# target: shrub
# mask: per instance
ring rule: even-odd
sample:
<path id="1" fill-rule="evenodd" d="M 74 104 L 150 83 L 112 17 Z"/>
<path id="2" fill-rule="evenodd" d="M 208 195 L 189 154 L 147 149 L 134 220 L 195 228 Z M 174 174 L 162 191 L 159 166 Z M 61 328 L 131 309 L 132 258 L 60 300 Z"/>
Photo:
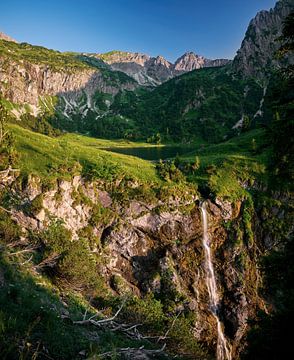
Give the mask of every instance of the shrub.
<path id="1" fill-rule="evenodd" d="M 71 239 L 72 235 L 70 231 L 64 227 L 60 221 L 56 221 L 45 231 L 39 234 L 39 238 L 45 247 L 43 257 L 43 263 L 46 264 L 46 259 L 51 259 L 49 269 L 52 270 L 48 272 L 57 280 L 66 280 L 71 286 L 78 287 L 87 287 L 95 285 L 98 277 L 96 270 L 96 263 L 94 258 L 90 251 L 88 243 L 85 239 L 81 239 L 73 241 Z"/>
<path id="2" fill-rule="evenodd" d="M 43 207 L 43 194 L 39 194 L 33 199 L 30 205 L 30 211 L 33 215 L 37 215 L 41 210 Z"/>
<path id="3" fill-rule="evenodd" d="M 136 297 L 131 299 L 124 310 L 123 316 L 127 318 L 127 320 L 136 323 L 142 323 L 150 329 L 161 332 L 164 330 L 164 324 L 166 319 L 165 315 L 163 311 L 163 306 L 160 300 L 156 300 L 151 292 L 143 298 L 138 298 Z"/>
<path id="4" fill-rule="evenodd" d="M 0 241 L 5 243 L 5 244 L 18 240 L 21 234 L 21 230 L 19 226 L 16 222 L 12 220 L 8 214 L 3 211 L 1 212 L 0 210 Z"/>
<path id="5" fill-rule="evenodd" d="M 158 172 L 161 178 L 167 181 L 181 182 L 185 180 L 185 177 L 181 171 L 176 165 L 174 161 L 167 161 L 163 162 L 161 159 L 156 165 L 156 169 Z"/>

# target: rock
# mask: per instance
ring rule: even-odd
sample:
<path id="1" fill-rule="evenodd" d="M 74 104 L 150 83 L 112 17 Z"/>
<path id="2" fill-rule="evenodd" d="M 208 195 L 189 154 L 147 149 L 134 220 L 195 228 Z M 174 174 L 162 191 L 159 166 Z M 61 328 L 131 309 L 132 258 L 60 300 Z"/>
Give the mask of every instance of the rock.
<path id="1" fill-rule="evenodd" d="M 45 210 L 44 209 L 40 209 L 42 210 L 37 214 L 36 213 L 35 217 L 38 221 L 43 222 L 45 220 L 46 214 Z"/>
<path id="2" fill-rule="evenodd" d="M 9 41 L 17 43 L 17 41 L 11 37 L 2 32 L 0 32 L 0 39 L 2 40 Z"/>
<path id="3" fill-rule="evenodd" d="M 269 69 L 277 66 L 281 63 L 274 55 L 280 46 L 280 42 L 276 40 L 282 33 L 282 24 L 287 15 L 294 9 L 293 1 L 282 0 L 277 2 L 274 8 L 268 11 L 261 11 L 251 21 L 246 32 L 245 37 L 237 54 L 233 61 L 232 67 L 234 71 L 243 76 L 246 77 L 250 76 L 260 78 L 266 77 Z M 294 64 L 294 56 L 288 59 L 290 63 Z"/>
<path id="4" fill-rule="evenodd" d="M 102 206 L 108 208 L 106 207 L 110 207 L 112 203 L 112 200 L 109 194 L 105 191 L 98 190 L 98 198 Z"/>
<path id="5" fill-rule="evenodd" d="M 121 90 L 134 90 L 138 85 L 130 77 L 130 81 L 121 82 L 109 82 L 108 78 L 101 71 L 97 71 L 93 68 L 80 69 L 71 72 L 65 68 L 58 71 L 45 64 L 35 64 L 24 60 L 20 63 L 8 57 L 0 56 L 0 90 L 3 97 L 12 102 L 18 104 L 29 104 L 26 110 L 21 108 L 12 110 L 13 115 L 18 118 L 29 109 L 31 114 L 35 116 L 42 110 L 39 106 L 40 98 L 42 99 L 48 96 L 58 96 L 61 100 L 59 105 L 60 111 L 69 116 L 70 112 L 81 111 L 77 101 L 86 95 L 87 100 L 85 104 L 89 110 L 96 111 L 91 99 L 97 91 L 114 95 Z M 52 102 L 51 106 L 56 106 Z"/>
<path id="6" fill-rule="evenodd" d="M 230 61 L 226 59 L 221 59 L 213 60 L 207 59 L 192 52 L 186 52 L 186 53 L 177 59 L 174 65 L 174 69 L 175 73 L 181 74 L 182 73 L 205 67 L 208 67 L 223 66 L 229 63 Z"/>
<path id="7" fill-rule="evenodd" d="M 161 299 L 168 298 L 170 313 L 192 311 L 197 313 L 193 333 L 195 339 L 214 346 L 217 339 L 216 322 L 210 311 L 204 266 L 204 253 L 202 243 L 203 230 L 199 207 L 193 196 L 173 199 L 165 204 L 164 211 L 160 212 L 162 204 L 153 200 L 152 204 L 144 203 L 135 198 L 128 203 L 113 203 L 109 193 L 103 190 L 103 183 L 87 182 L 78 176 L 69 181 L 62 181 L 52 189 L 43 193 L 43 210 L 34 216 L 13 208 L 14 219 L 26 230 L 38 230 L 46 227 L 47 215 L 59 218 L 72 231 L 73 239 L 79 239 L 79 230 L 88 226 L 91 215 L 91 206 L 81 202 L 77 204 L 74 198 L 77 192 L 81 192 L 95 204 L 98 203 L 116 212 L 117 218 L 106 225 L 102 224 L 98 227 L 89 226 L 92 235 L 101 240 L 94 251 L 103 260 L 99 264 L 99 274 L 104 277 L 105 283 L 109 285 L 109 289 L 120 295 L 130 294 L 142 297 L 151 292 L 155 294 Z M 216 199 L 215 203 L 207 201 L 211 254 L 214 265 L 220 299 L 220 310 L 226 333 L 233 345 L 234 352 L 238 353 L 243 342 L 248 318 L 254 315 L 260 307 L 260 301 L 256 290 L 259 283 L 259 276 L 257 266 L 249 250 L 240 243 L 237 247 L 230 239 L 222 221 L 240 216 L 241 202 L 233 206 L 230 202 Z M 29 196 L 36 195 L 41 187 L 37 178 L 30 178 L 28 184 L 18 192 L 20 203 L 25 203 Z M 270 246 L 271 239 L 265 240 L 265 246 Z"/>
<path id="8" fill-rule="evenodd" d="M 222 200 L 218 198 L 216 198 L 215 203 L 218 205 L 221 210 L 221 216 L 222 216 L 224 220 L 230 220 L 232 217 L 233 213 L 233 209 L 232 205 L 229 201 L 225 200 Z"/>
<path id="9" fill-rule="evenodd" d="M 116 52 L 94 55 L 98 58 L 109 64 L 112 69 L 122 71 L 136 80 L 140 85 L 147 86 L 156 86 L 180 74 L 196 69 L 204 67 L 224 66 L 230 61 L 226 59 L 221 59 L 213 60 L 207 59 L 202 56 L 197 55 L 192 52 L 187 52 L 176 60 L 174 64 L 166 60 L 163 56 L 151 57 L 148 55 L 137 53 L 118 51 L 114 51 Z"/>

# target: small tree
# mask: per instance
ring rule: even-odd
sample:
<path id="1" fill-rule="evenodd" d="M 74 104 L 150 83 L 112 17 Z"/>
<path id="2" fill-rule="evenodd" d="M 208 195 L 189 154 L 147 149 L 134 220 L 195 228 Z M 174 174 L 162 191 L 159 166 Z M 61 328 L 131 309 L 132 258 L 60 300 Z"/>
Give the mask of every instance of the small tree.
<path id="1" fill-rule="evenodd" d="M 200 160 L 198 156 L 197 157 L 196 155 L 195 160 L 194 162 L 191 166 L 193 172 L 197 171 L 200 167 Z"/>
<path id="2" fill-rule="evenodd" d="M 156 144 L 160 144 L 161 142 L 161 137 L 160 133 L 157 133 L 155 136 L 155 140 Z"/>

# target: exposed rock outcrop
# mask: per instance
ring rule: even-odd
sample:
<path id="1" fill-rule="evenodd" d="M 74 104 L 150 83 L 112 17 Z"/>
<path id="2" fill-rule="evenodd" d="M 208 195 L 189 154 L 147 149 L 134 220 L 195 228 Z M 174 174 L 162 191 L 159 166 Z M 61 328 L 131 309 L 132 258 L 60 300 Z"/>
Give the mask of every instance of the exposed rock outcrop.
<path id="1" fill-rule="evenodd" d="M 39 98 L 46 95 L 53 96 L 67 97 L 69 99 L 76 99 L 80 97 L 84 94 L 90 98 L 98 91 L 111 94 L 115 94 L 121 89 L 134 90 L 137 85 L 131 78 L 129 82 L 122 83 L 117 80 L 111 80 L 101 71 L 89 68 L 72 72 L 66 70 L 62 71 L 57 71 L 46 65 L 40 64 L 35 64 L 25 61 L 19 63 L 5 57 L 0 57 L 0 91 L 5 98 L 14 103 L 20 104 L 27 103 L 34 106 L 38 106 L 39 102 Z"/>
<path id="2" fill-rule="evenodd" d="M 174 70 L 176 74 L 180 74 L 186 72 L 205 67 L 223 66 L 231 62 L 227 59 L 221 59 L 211 60 L 206 58 L 202 56 L 200 56 L 192 52 L 187 52 L 179 58 L 176 61 L 174 65 Z"/>
<path id="3" fill-rule="evenodd" d="M 226 59 L 219 59 L 213 60 L 207 59 L 192 52 L 188 52 L 176 60 L 174 64 L 168 61 L 163 56 L 151 57 L 145 54 L 117 51 L 106 53 L 107 54 L 97 54 L 96 57 L 101 59 L 111 66 L 112 69 L 121 71 L 134 78 L 139 84 L 147 86 L 156 86 L 174 77 L 183 73 L 204 67 L 224 66 L 230 61 Z"/>
<path id="4" fill-rule="evenodd" d="M 194 194 L 184 200 L 169 199 L 161 211 L 162 202 L 149 203 L 135 199 L 123 204 L 112 200 L 111 192 L 105 191 L 103 183 L 90 183 L 77 176 L 70 181 L 60 181 L 50 190 L 44 191 L 38 178 L 30 177 L 26 186 L 20 189 L 18 183 L 10 185 L 10 196 L 19 198 L 17 207 L 11 209 L 12 217 L 26 230 L 41 230 L 47 227 L 53 217 L 61 219 L 67 228 L 71 230 L 74 238 L 78 238 L 80 232 L 89 225 L 94 205 L 102 207 L 116 216 L 108 216 L 107 221 L 91 222 L 93 234 L 100 240 L 100 245 L 92 250 L 103 258 L 99 271 L 104 277 L 110 288 L 118 294 L 131 293 L 139 296 L 151 292 L 167 298 L 175 305 L 175 311 L 191 311 L 197 314 L 194 326 L 194 338 L 214 349 L 217 336 L 215 319 L 210 312 L 205 276 L 202 240 L 203 232 L 199 204 Z M 208 201 L 209 223 L 209 230 L 218 286 L 221 297 L 220 309 L 226 335 L 233 348 L 233 355 L 236 359 L 243 345 L 247 327 L 247 319 L 261 307 L 261 302 L 257 293 L 259 282 L 259 274 L 253 248 L 249 249 L 241 244 L 236 247 L 223 225 L 225 221 L 239 219 L 241 215 L 241 202 L 234 205 L 218 199 L 216 203 Z M 38 196 L 42 196 L 42 207 L 37 214 L 30 213 L 30 205 Z"/>
<path id="5" fill-rule="evenodd" d="M 274 56 L 281 44 L 278 40 L 282 33 L 283 21 L 290 12 L 294 10 L 294 4 L 292 0 L 284 0 L 277 2 L 274 8 L 268 11 L 261 11 L 251 21 L 246 32 L 245 37 L 237 54 L 233 61 L 233 70 L 243 76 L 252 76 L 262 78 L 264 78 L 269 70 L 280 65 L 280 61 Z M 293 57 L 286 60 L 294 63 L 294 59 Z"/>
<path id="6" fill-rule="evenodd" d="M 7 41 L 9 41 L 17 43 L 17 41 L 11 37 L 0 31 L 0 39 Z"/>

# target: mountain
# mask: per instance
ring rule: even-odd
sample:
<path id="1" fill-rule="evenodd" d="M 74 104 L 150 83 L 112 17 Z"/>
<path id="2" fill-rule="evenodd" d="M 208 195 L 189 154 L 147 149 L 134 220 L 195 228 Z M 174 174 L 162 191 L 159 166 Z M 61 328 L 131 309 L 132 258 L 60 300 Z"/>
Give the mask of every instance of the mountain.
<path id="1" fill-rule="evenodd" d="M 260 12 L 251 20 L 240 48 L 238 51 L 236 56 L 233 61 L 233 70 L 243 77 L 249 76 L 263 78 L 272 69 L 280 65 L 281 61 L 276 58 L 275 54 L 281 44 L 278 40 L 282 33 L 282 24 L 287 15 L 294 9 L 294 2 L 291 0 L 285 0 L 277 2 L 274 8 L 267 11 L 264 10 Z M 293 55 L 286 60 L 294 64 L 294 57 Z"/>
<path id="2" fill-rule="evenodd" d="M 4 33 L 0 31 L 0 39 L 2 40 L 9 41 L 17 43 L 17 41 Z"/>
<path id="3" fill-rule="evenodd" d="M 24 119 L 27 115 L 36 119 L 45 114 L 51 124 L 62 130 L 75 131 L 101 137 L 129 137 L 135 139 L 145 139 L 159 132 L 165 140 L 185 140 L 199 136 L 209 141 L 219 141 L 254 126 L 258 123 L 270 121 L 264 116 L 267 104 L 265 100 L 267 85 L 258 81 L 266 73 L 270 74 L 278 62 L 273 56 L 280 43 L 275 38 L 281 34 L 283 20 L 292 8 L 289 1 L 279 1 L 273 10 L 260 12 L 250 23 L 241 47 L 232 63 L 224 59 L 210 60 L 188 51 L 173 64 L 161 56 L 153 57 L 144 54 L 116 51 L 103 54 L 64 53 L 24 43 L 19 44 L 0 39 L 0 92 L 6 100 L 11 113 L 17 119 L 30 124 L 33 120 Z"/>
<path id="4" fill-rule="evenodd" d="M 150 91 L 142 91 L 137 94 L 128 92 L 117 94 L 110 108 L 114 113 L 122 115 L 134 121 L 137 125 L 140 137 L 149 136 L 160 133 L 164 139 L 188 142 L 193 138 L 201 137 L 207 141 L 218 142 L 230 135 L 231 136 L 248 127 L 260 118 L 258 111 L 263 109 L 260 104 L 264 96 L 264 89 L 258 82 L 252 79 L 238 79 L 227 67 L 215 68 L 204 68 L 191 71 L 170 80 Z"/>
<path id="5" fill-rule="evenodd" d="M 192 52 L 188 52 L 183 55 L 177 59 L 174 65 L 174 73 L 176 74 L 180 74 L 205 67 L 216 67 L 223 66 L 229 63 L 231 61 L 227 59 L 219 59 L 211 60 L 206 58 L 202 56 L 200 56 Z"/>
<path id="6" fill-rule="evenodd" d="M 77 111 L 81 115 L 91 109 L 95 109 L 97 93 L 114 95 L 121 90 L 135 90 L 138 86 L 137 82 L 123 73 L 110 70 L 102 61 L 73 53 L 64 53 L 25 43 L 20 44 L 0 39 L 0 94 L 11 103 L 12 114 L 18 119 L 27 112 L 36 116 L 47 111 L 55 111 L 58 104 L 63 116 L 68 117 Z"/>
<path id="7" fill-rule="evenodd" d="M 140 85 L 149 86 L 156 86 L 174 77 L 189 71 L 205 67 L 223 66 L 229 63 L 231 60 L 223 59 L 219 59 L 213 60 L 207 59 L 192 52 L 187 52 L 176 60 L 174 64 L 168 61 L 163 56 L 151 57 L 145 54 L 117 51 L 112 51 L 107 53 L 94 55 L 98 58 L 110 65 L 112 69 L 121 71 L 134 78 Z"/>
<path id="8" fill-rule="evenodd" d="M 238 68 L 239 63 L 202 68 L 209 60 L 188 52 L 173 65 L 161 57 L 153 58 L 138 54 L 110 54 L 115 63 L 122 56 L 129 57 L 130 64 L 148 68 L 148 75 L 153 81 L 178 70 L 178 75 L 155 87 L 140 86 L 134 78 L 114 69 L 108 61 L 90 54 L 64 53 L 29 44 L 0 40 L 0 358 L 4 360 L 44 359 L 61 360 L 83 359 L 186 360 L 272 360 L 293 358 L 292 327 L 294 315 L 293 166 L 293 73 L 289 66 L 279 73 L 275 68 L 279 64 L 273 59 L 262 76 Z M 294 49 L 294 12 L 282 32 L 289 52 Z M 155 153 L 157 161 L 142 160 L 142 152 Z M 268 58 L 266 45 L 258 54 L 258 59 Z M 179 154 L 173 158 L 164 151 L 172 149 Z M 147 138 L 148 144 L 129 140 Z M 161 140 L 168 141 L 168 146 L 157 146 Z M 279 27 L 283 24 L 278 9 Z M 99 139 L 87 135 L 111 138 Z"/>

